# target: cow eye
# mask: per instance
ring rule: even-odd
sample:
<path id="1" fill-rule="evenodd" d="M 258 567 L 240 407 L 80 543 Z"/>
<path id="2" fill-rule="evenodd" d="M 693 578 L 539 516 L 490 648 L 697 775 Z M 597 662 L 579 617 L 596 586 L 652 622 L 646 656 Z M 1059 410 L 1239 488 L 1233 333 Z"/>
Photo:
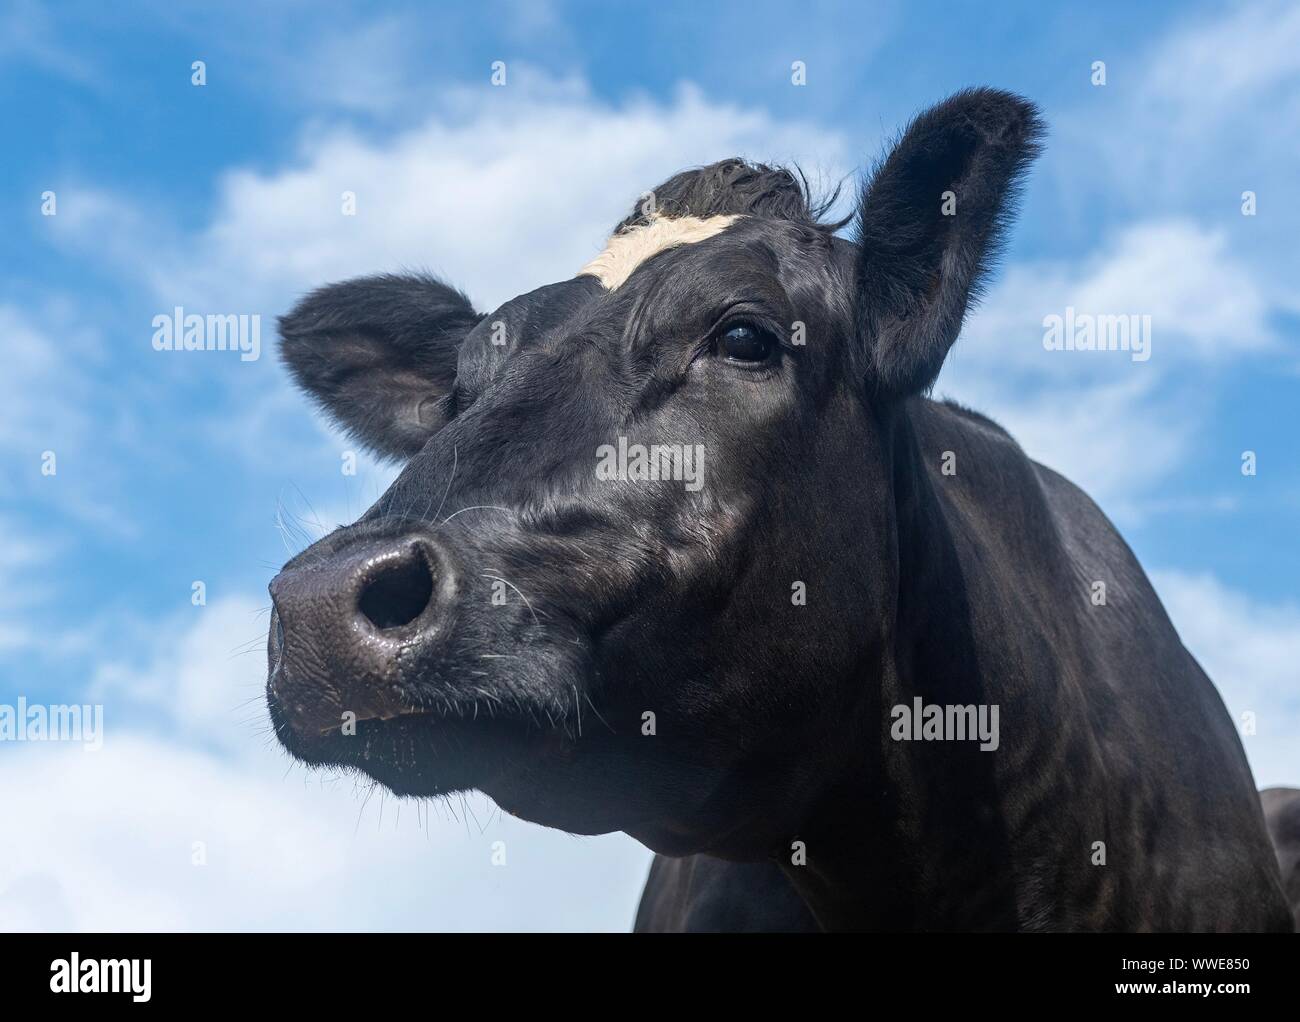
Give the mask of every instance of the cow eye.
<path id="1" fill-rule="evenodd" d="M 775 346 L 775 341 L 769 332 L 751 324 L 733 324 L 723 331 L 720 336 L 721 349 L 727 358 L 737 362 L 753 363 L 764 362 L 770 357 Z"/>

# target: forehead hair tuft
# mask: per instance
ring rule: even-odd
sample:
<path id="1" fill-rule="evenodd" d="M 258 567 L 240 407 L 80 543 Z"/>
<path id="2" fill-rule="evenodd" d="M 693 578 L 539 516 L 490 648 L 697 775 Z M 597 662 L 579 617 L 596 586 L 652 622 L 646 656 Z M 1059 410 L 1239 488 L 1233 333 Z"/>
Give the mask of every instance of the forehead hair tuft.
<path id="1" fill-rule="evenodd" d="M 618 224 L 604 250 L 579 271 L 579 275 L 595 276 L 608 291 L 619 288 L 641 264 L 659 252 L 684 245 L 695 244 L 722 232 L 742 217 L 761 217 L 795 222 L 829 235 L 849 222 L 851 217 L 835 222 L 823 222 L 822 218 L 839 198 L 839 186 L 823 197 L 815 199 L 803 171 L 750 163 L 737 158 L 682 172 L 671 177 L 652 192 L 641 196 L 631 214 Z"/>
<path id="2" fill-rule="evenodd" d="M 630 214 L 617 225 L 614 234 L 648 224 L 657 217 L 709 219 L 715 217 L 755 216 L 794 221 L 832 231 L 837 230 L 849 222 L 851 216 L 837 222 L 823 223 L 823 219 L 841 195 L 839 185 L 821 197 L 814 194 L 802 170 L 749 162 L 739 158 L 731 158 L 705 166 L 679 172 L 639 199 Z"/>

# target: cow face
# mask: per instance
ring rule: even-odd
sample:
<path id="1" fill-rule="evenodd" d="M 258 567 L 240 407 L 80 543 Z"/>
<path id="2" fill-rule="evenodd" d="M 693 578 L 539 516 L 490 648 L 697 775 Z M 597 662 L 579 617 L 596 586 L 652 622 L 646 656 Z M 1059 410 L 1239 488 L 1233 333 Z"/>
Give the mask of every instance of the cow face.
<path id="1" fill-rule="evenodd" d="M 317 290 L 281 321 L 282 355 L 298 382 L 358 441 L 407 464 L 394 484 L 357 523 L 332 533 L 290 561 L 273 581 L 268 708 L 282 744 L 305 763 L 356 768 L 402 795 L 436 795 L 477 787 L 515 815 L 579 833 L 625 830 L 660 851 L 760 855 L 794 827 L 873 712 L 860 676 L 888 644 L 898 582 L 890 423 L 902 401 L 932 384 L 1007 216 L 1008 198 L 1035 148 L 1039 125 L 1030 106 L 1002 92 L 964 92 L 917 119 L 862 192 L 855 244 L 819 224 L 790 175 L 733 161 L 675 177 L 655 192 L 659 213 L 635 213 L 578 277 L 520 296 L 485 317 L 449 286 L 423 277 L 372 277 Z"/>

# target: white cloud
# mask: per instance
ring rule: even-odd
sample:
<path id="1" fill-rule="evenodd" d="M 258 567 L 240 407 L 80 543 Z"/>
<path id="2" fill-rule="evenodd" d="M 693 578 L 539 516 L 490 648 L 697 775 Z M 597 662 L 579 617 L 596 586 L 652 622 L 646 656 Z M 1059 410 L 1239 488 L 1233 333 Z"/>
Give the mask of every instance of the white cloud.
<path id="1" fill-rule="evenodd" d="M 33 606 L 47 598 L 50 592 L 44 569 L 55 551 L 54 544 L 28 533 L 27 529 L 6 516 L 0 514 L 0 534 L 5 540 L 0 546 L 0 654 L 34 647 L 41 641 L 40 633 L 25 616 Z"/>
<path id="2" fill-rule="evenodd" d="M 1219 225 L 1231 240 L 1235 257 L 1246 266 L 1271 305 L 1296 312 L 1300 305 L 1294 284 L 1295 208 L 1290 199 L 1300 160 L 1294 140 L 1300 130 L 1300 8 L 1286 0 L 1257 0 L 1251 3 L 1193 11 L 1173 30 L 1136 53 L 1108 53 L 1109 81 L 1105 87 L 1087 90 L 1088 100 L 1053 119 L 1048 164 L 1057 176 L 1062 210 L 1113 217 L 1119 212 L 1145 219 L 1193 211 L 1206 222 Z M 1257 216 L 1241 216 L 1242 193 L 1256 194 Z"/>
<path id="3" fill-rule="evenodd" d="M 99 377 L 106 373 L 106 363 L 115 356 L 106 347 L 100 331 L 84 324 L 85 310 L 65 296 L 19 304 L 0 303 L 0 334 L 5 346 L 5 371 L 0 377 L 0 454 L 11 466 L 5 481 L 11 495 L 32 501 L 46 521 L 64 516 L 101 533 L 118 537 L 132 535 L 135 524 L 111 507 L 123 483 L 116 464 L 103 454 L 110 447 L 119 458 L 141 441 L 135 427 L 135 410 L 125 401 L 104 403 Z M 52 464 L 54 472 L 46 474 L 46 464 Z"/>
<path id="4" fill-rule="evenodd" d="M 693 87 L 683 85 L 669 104 L 641 97 L 616 105 L 595 99 L 578 80 L 556 82 L 519 69 L 505 88 L 463 87 L 444 95 L 441 107 L 421 124 L 378 142 L 347 127 L 312 126 L 291 166 L 267 172 L 244 167 L 225 174 L 211 223 L 195 237 L 180 239 L 137 238 L 135 245 L 154 252 L 146 261 L 128 252 L 108 253 L 129 273 L 145 267 L 161 303 L 270 312 L 283 310 L 297 293 L 333 279 L 406 267 L 427 267 L 467 290 L 485 310 L 524 291 L 572 276 L 601 246 L 608 232 L 642 193 L 681 168 L 737 154 L 770 159 L 803 158 L 833 174 L 846 166 L 842 136 L 805 124 L 782 122 L 761 111 L 709 100 Z M 86 198 L 79 219 L 62 224 L 69 237 L 88 244 L 99 237 L 102 220 L 140 222 L 121 198 Z M 341 214 L 344 191 L 356 193 L 356 216 Z"/>
<path id="5" fill-rule="evenodd" d="M 1268 324 L 1269 304 L 1249 269 L 1229 251 L 1222 231 L 1208 230 L 1184 219 L 1133 223 L 1080 260 L 1015 264 L 972 318 L 965 339 L 975 358 L 1000 369 L 1021 368 L 1062 376 L 1144 372 L 1153 367 L 1185 365 L 1191 359 L 1216 360 L 1266 348 L 1275 340 Z M 1042 346 L 1044 316 L 1064 314 L 1067 306 L 1091 315 L 1150 315 L 1154 338 L 1150 361 L 1136 366 L 1125 353 L 1097 354 L 1049 351 Z"/>
<path id="6" fill-rule="evenodd" d="M 102 663 L 97 670 L 86 698 L 111 706 L 120 701 L 162 710 L 170 737 L 239 754 L 251 753 L 257 745 L 254 721 L 265 721 L 265 710 L 260 700 L 266 674 L 265 650 L 269 597 L 259 600 L 246 596 L 220 598 L 205 606 L 192 606 L 184 615 L 173 617 L 160 632 L 164 637 L 146 664 Z"/>
<path id="7" fill-rule="evenodd" d="M 1293 140 L 1300 117 L 1300 8 L 1285 0 L 1259 0 L 1234 7 L 1195 11 L 1144 50 L 1123 56 L 1108 54 L 1108 82 L 1103 89 L 1091 89 L 1088 100 L 1054 125 L 1054 139 L 1077 152 L 1072 180 L 1083 187 L 1102 186 L 1155 204 L 1171 196 L 1186 198 L 1209 183 L 1216 184 L 1224 171 L 1242 173 L 1242 188 L 1254 187 L 1246 178 L 1283 185 L 1294 172 L 1297 158 Z M 1235 196 L 1225 194 L 1225 210 L 1235 213 Z"/>
<path id="8" fill-rule="evenodd" d="M 1030 455 L 1068 476 L 1121 518 L 1136 519 L 1138 504 L 1180 468 L 1199 431 L 1212 423 L 1217 405 L 1205 375 L 1210 366 L 1268 350 L 1278 342 L 1268 323 L 1269 306 L 1254 277 L 1228 250 L 1222 235 L 1182 220 L 1136 223 L 1080 260 L 1014 264 L 972 317 L 940 379 L 939 390 L 990 414 L 1008 428 Z M 1059 351 L 1044 348 L 1044 316 L 1064 316 L 1068 306 L 1078 314 L 1150 316 L 1150 358 L 1137 362 L 1130 351 Z M 1196 401 L 1188 400 L 1189 379 L 1196 379 Z"/>
<path id="9" fill-rule="evenodd" d="M 1256 106 L 1259 96 L 1290 92 L 1292 112 L 1300 109 L 1290 88 L 1300 76 L 1300 8 L 1283 0 L 1262 0 L 1188 24 L 1161 41 L 1150 58 L 1143 83 L 1148 103 L 1161 104 L 1179 116 L 1167 126 L 1185 136 L 1207 142 L 1207 115 L 1223 120 L 1239 120 L 1244 114 L 1277 114 L 1277 109 L 1261 110 Z"/>
<path id="10" fill-rule="evenodd" d="M 0 928 L 15 930 L 254 930 L 258 929 L 623 930 L 629 929 L 650 854 L 627 838 L 578 839 L 505 817 L 477 798 L 471 807 L 479 823 L 460 805 L 417 807 L 359 793 L 349 781 L 330 786 L 286 775 L 283 762 L 269 755 L 234 761 L 191 748 L 179 741 L 114 730 L 107 711 L 104 749 L 90 754 L 75 746 L 43 745 L 10 750 L 0 783 L 7 824 L 0 836 Z M 494 842 L 504 842 L 505 866 L 493 866 Z M 194 866 L 195 842 L 202 842 L 207 866 Z"/>
<path id="11" fill-rule="evenodd" d="M 83 370 L 87 362 L 98 359 L 99 341 L 93 334 L 75 325 L 66 308 L 56 305 L 39 308 L 20 308 L 11 304 L 0 305 L 0 333 L 5 345 L 5 371 L 0 377 L 0 400 L 6 412 L 0 420 L 0 450 L 24 456 L 34 474 L 39 474 L 39 456 L 43 450 L 66 451 L 81 444 L 92 424 L 88 410 L 92 384 Z"/>
<path id="12" fill-rule="evenodd" d="M 95 413 L 98 404 L 94 377 L 105 361 L 100 334 L 81 325 L 69 301 L 34 302 L 28 307 L 0 303 L 0 337 L 4 342 L 5 364 L 0 379 L 0 462 L 5 466 L 4 484 L 8 501 L 0 523 L 0 653 L 34 649 L 43 642 L 35 615 L 58 589 L 58 576 L 52 565 L 75 543 L 65 530 L 65 517 L 81 531 L 89 526 L 115 537 L 129 534 L 133 526 L 106 506 L 120 483 L 115 468 L 100 455 L 91 455 L 95 442 L 122 436 L 121 422 L 128 413 L 117 407 Z"/>
<path id="13" fill-rule="evenodd" d="M 1224 585 L 1212 575 L 1169 570 L 1152 572 L 1152 580 L 1185 645 L 1192 651 L 1220 692 L 1230 712 L 1240 725 L 1242 713 L 1251 711 L 1256 717 L 1257 733 L 1242 738 L 1258 787 L 1300 784 L 1300 604 L 1267 604 Z"/>

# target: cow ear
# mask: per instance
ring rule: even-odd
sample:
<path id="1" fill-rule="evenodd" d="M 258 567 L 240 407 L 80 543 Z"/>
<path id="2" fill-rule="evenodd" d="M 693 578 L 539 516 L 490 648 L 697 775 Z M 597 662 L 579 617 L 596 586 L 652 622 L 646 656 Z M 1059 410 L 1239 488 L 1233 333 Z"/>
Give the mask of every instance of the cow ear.
<path id="1" fill-rule="evenodd" d="M 992 89 L 963 90 L 914 119 L 862 190 L 858 219 L 857 312 L 860 335 L 867 351 L 866 376 L 879 394 L 902 397 L 931 387 L 960 328 L 967 309 L 981 294 L 987 272 L 996 259 L 1015 211 L 1021 177 L 1040 150 L 1043 127 L 1034 105 L 1012 94 Z"/>
<path id="2" fill-rule="evenodd" d="M 280 318 L 280 355 L 297 383 L 352 437 L 376 453 L 387 458 L 410 458 L 450 417 L 451 390 L 455 379 L 459 344 L 481 318 L 462 293 L 430 277 L 415 275 L 378 275 L 326 286 L 307 295 L 289 314 Z"/>

